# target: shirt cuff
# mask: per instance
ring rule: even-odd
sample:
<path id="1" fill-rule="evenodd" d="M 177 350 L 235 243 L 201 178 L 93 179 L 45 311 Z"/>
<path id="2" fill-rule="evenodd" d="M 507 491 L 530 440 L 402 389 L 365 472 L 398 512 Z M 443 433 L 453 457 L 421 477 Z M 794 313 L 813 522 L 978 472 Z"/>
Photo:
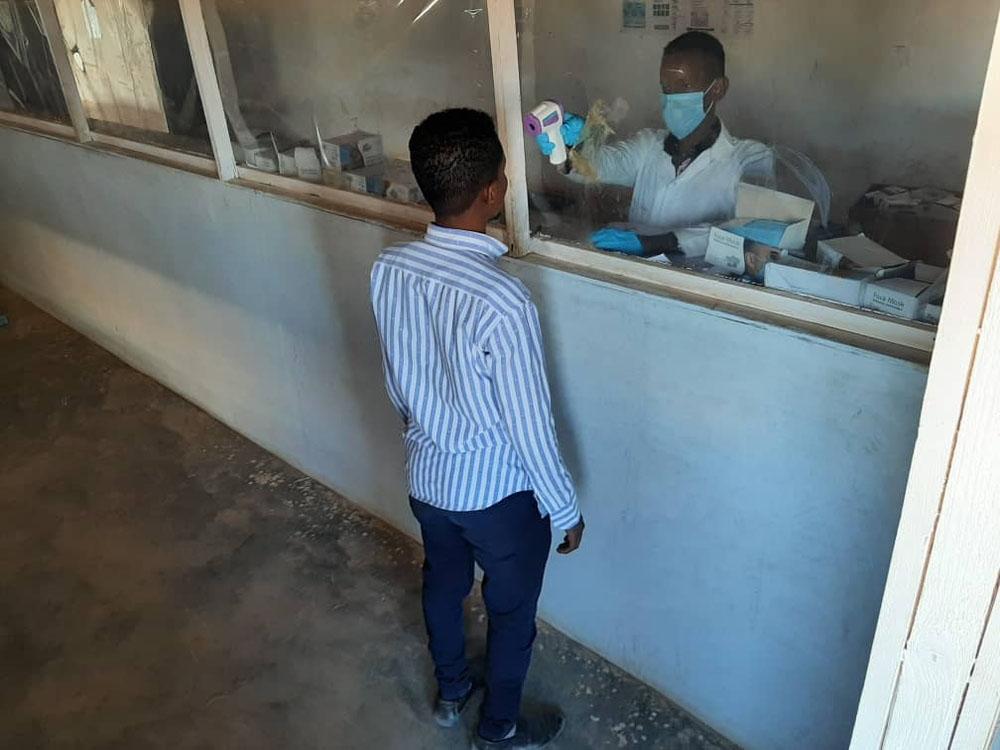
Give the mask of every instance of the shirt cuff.
<path id="1" fill-rule="evenodd" d="M 574 499 L 572 503 L 550 514 L 550 519 L 553 526 L 562 531 L 567 531 L 577 526 L 582 517 L 577 503 Z"/>

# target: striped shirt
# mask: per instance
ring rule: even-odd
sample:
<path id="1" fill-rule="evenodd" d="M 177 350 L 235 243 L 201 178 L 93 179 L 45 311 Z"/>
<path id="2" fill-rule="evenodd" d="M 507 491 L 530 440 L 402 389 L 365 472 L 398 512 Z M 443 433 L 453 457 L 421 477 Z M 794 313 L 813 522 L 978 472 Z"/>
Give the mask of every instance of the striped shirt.
<path id="1" fill-rule="evenodd" d="M 549 516 L 555 528 L 570 529 L 581 519 L 572 480 L 561 457 L 554 428 L 537 312 L 525 286 L 499 268 L 496 261 L 508 251 L 504 244 L 484 234 L 429 225 L 425 239 L 388 248 L 373 267 L 371 295 L 382 347 L 386 386 L 391 401 L 404 420 L 409 485 L 412 497 L 439 508 L 455 511 L 482 510 L 519 491 L 534 490 L 543 516 Z"/>

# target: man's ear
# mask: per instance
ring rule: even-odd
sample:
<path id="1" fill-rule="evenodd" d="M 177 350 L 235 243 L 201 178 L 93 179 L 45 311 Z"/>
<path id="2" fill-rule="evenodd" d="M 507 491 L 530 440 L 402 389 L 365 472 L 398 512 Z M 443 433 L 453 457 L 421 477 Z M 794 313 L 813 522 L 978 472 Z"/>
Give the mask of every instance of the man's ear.
<path id="1" fill-rule="evenodd" d="M 501 186 L 499 180 L 493 180 L 484 187 L 482 197 L 486 205 L 490 206 L 494 206 L 500 203 L 500 196 Z"/>
<path id="2" fill-rule="evenodd" d="M 716 80 L 711 89 L 711 104 L 716 104 L 725 98 L 725 97 L 728 92 L 730 83 L 727 76 L 722 76 Z"/>

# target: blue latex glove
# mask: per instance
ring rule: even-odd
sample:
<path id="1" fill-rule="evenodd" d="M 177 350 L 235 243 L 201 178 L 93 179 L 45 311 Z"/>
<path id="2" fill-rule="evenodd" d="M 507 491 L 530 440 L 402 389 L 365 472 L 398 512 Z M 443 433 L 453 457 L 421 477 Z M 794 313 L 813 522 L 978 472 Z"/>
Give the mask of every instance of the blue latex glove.
<path id="1" fill-rule="evenodd" d="M 570 113 L 566 113 L 564 117 L 564 121 L 560 129 L 562 136 L 567 148 L 572 148 L 577 145 L 580 141 L 585 124 L 585 119 L 577 115 Z M 549 137 L 547 133 L 543 133 L 536 137 L 536 142 L 542 154 L 547 157 L 550 156 L 555 149 L 555 145 Z"/>
<path id="2" fill-rule="evenodd" d="M 643 248 L 637 233 L 631 231 L 607 227 L 593 233 L 590 238 L 591 243 L 598 249 L 617 252 L 639 256 L 643 255 Z"/>

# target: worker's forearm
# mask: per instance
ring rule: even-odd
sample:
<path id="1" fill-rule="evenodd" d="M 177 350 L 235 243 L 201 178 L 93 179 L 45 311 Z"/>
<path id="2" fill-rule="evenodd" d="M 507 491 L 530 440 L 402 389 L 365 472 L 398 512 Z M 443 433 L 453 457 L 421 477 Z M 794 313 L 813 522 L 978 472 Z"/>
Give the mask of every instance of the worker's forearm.
<path id="1" fill-rule="evenodd" d="M 679 252 L 679 246 L 677 236 L 672 232 L 654 235 L 639 235 L 639 239 L 642 246 L 642 252 L 641 256 L 647 258 L 657 256 L 663 254 L 667 255 Z"/>

